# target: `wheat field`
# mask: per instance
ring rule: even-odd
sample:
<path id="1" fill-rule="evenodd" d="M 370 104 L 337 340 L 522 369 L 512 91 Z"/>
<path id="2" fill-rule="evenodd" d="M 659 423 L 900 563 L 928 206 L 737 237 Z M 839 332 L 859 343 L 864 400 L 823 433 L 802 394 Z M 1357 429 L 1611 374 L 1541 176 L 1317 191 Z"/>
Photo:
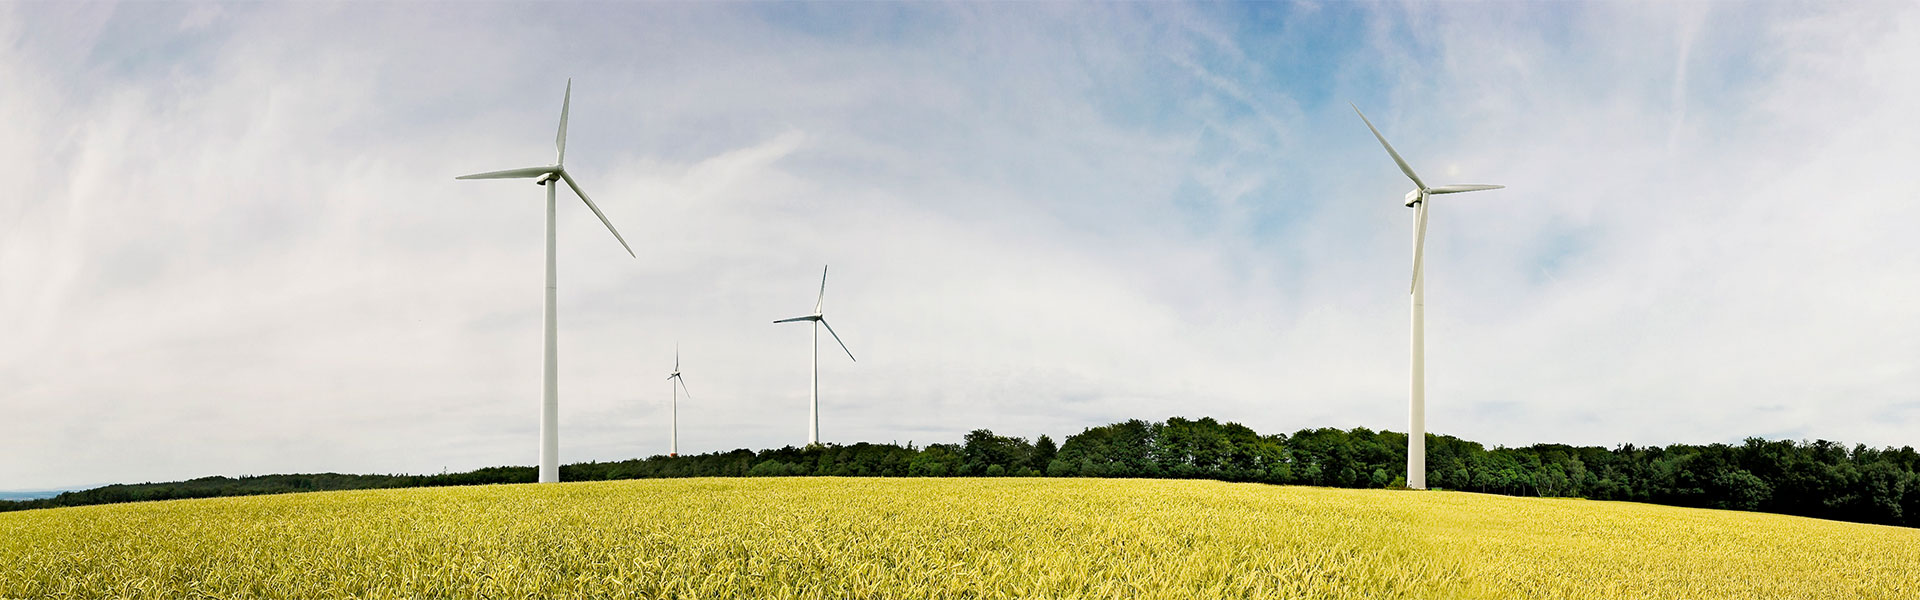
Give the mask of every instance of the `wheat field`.
<path id="1" fill-rule="evenodd" d="M 1920 598 L 1920 530 L 1758 514 L 1565 499 L 1514 498 L 1461 493 L 1329 489 L 1177 480 L 772 478 L 658 480 L 338 492 L 107 505 L 0 514 L 0 597 L 41 598 L 1790 598 Z"/>

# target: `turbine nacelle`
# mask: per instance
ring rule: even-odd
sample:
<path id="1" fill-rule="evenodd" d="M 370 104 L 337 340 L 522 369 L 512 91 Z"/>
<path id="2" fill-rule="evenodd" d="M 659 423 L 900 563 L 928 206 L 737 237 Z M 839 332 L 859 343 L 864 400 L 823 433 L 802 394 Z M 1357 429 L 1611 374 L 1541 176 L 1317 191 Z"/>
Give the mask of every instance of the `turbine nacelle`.
<path id="1" fill-rule="evenodd" d="M 846 352 L 850 359 L 857 361 L 839 338 L 829 323 L 824 320 L 824 291 L 826 283 L 827 268 L 823 266 L 821 286 L 816 301 L 815 313 L 774 321 L 774 323 L 803 322 L 813 322 L 820 326 L 824 326 Z"/>
<path id="2" fill-rule="evenodd" d="M 1412 208 L 1425 199 L 1425 195 L 1424 190 L 1416 189 L 1407 193 L 1404 199 L 1406 207 Z"/>

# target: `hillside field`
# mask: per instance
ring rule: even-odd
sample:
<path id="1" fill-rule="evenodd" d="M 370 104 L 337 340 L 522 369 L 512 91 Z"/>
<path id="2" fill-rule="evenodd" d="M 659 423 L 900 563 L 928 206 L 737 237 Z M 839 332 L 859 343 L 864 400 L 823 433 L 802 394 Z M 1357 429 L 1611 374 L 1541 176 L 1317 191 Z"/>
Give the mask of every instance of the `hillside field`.
<path id="1" fill-rule="evenodd" d="M 727 478 L 400 489 L 204 499 L 47 509 L 0 514 L 0 598 L 106 598 L 398 597 L 837 598 L 1920 598 L 1920 530 L 1773 515 L 1567 499 L 1520 498 L 1450 492 L 1351 490 L 1180 480 L 993 478 Z"/>

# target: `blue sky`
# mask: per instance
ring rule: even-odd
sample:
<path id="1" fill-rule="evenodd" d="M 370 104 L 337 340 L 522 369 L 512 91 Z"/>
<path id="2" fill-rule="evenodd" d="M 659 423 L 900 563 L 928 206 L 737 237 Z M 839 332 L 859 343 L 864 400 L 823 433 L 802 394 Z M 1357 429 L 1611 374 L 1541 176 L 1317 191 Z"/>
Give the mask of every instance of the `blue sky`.
<path id="1" fill-rule="evenodd" d="M 0 6 L 1 176 L 20 191 L 0 199 L 0 432 L 0 490 L 278 472 L 428 472 L 534 461 L 539 387 L 541 240 L 539 189 L 523 182 L 453 181 L 452 176 L 548 161 L 562 87 L 575 79 L 568 166 L 640 254 L 630 259 L 576 201 L 559 212 L 562 460 L 615 460 L 665 451 L 666 373 L 677 342 L 694 398 L 680 406 L 682 450 L 698 452 L 805 442 L 807 331 L 769 322 L 806 310 L 821 264 L 833 264 L 827 310 L 860 363 L 821 357 L 822 435 L 828 441 L 953 441 L 970 428 L 1059 437 L 1119 419 L 1211 415 L 1275 433 L 1322 426 L 1405 430 L 1409 186 L 1347 104 L 1358 104 L 1429 183 L 1504 183 L 1508 189 L 1436 200 L 1428 243 L 1429 429 L 1494 444 L 1710 443 L 1756 435 L 1909 446 L 1920 427 L 1920 282 L 1909 171 L 1920 153 L 1910 106 L 1920 103 L 1920 11 L 1905 3 L 1458 3 L 796 4 L 16 4 Z"/>

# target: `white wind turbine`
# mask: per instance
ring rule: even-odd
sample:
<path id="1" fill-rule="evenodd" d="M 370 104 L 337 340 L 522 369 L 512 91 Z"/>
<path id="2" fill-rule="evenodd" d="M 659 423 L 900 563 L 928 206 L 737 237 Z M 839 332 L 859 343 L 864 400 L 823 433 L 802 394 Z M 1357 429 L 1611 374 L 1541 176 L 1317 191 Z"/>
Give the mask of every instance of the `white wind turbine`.
<path id="1" fill-rule="evenodd" d="M 565 152 L 571 82 L 569 78 L 556 138 L 557 157 L 554 164 L 460 176 L 455 179 L 487 179 L 536 178 L 535 183 L 546 187 L 546 252 L 545 275 L 543 400 L 541 417 L 539 482 L 558 482 L 559 468 L 557 433 L 557 382 L 555 228 L 556 188 L 552 185 L 555 181 L 564 181 L 606 226 L 632 257 L 634 253 L 614 227 L 563 167 Z"/>
<path id="2" fill-rule="evenodd" d="M 1504 185 L 1462 184 L 1428 187 L 1355 105 L 1356 112 L 1404 173 L 1417 187 L 1405 196 L 1405 205 L 1415 209 L 1413 267 L 1410 293 L 1411 297 L 1411 381 L 1406 485 L 1414 489 L 1425 489 L 1424 318 L 1423 250 L 1427 219 L 1427 201 L 1431 195 L 1501 189 Z"/>
<path id="3" fill-rule="evenodd" d="M 813 314 L 774 321 L 777 323 L 809 321 L 814 322 L 813 335 L 813 362 L 812 385 L 809 422 L 809 445 L 815 445 L 819 442 L 818 427 L 818 331 L 823 324 L 852 360 L 857 361 L 824 318 L 823 311 L 824 290 L 826 283 L 827 268 L 823 266 L 822 280 L 820 291 Z"/>
<path id="4" fill-rule="evenodd" d="M 670 436 L 670 451 L 669 456 L 677 456 L 677 399 L 680 392 L 685 390 L 691 400 L 690 390 L 686 390 L 679 364 L 679 353 L 676 345 L 674 369 L 668 376 L 673 394 L 673 402 L 670 406 L 671 423 Z M 677 382 L 678 387 L 674 387 Z"/>

